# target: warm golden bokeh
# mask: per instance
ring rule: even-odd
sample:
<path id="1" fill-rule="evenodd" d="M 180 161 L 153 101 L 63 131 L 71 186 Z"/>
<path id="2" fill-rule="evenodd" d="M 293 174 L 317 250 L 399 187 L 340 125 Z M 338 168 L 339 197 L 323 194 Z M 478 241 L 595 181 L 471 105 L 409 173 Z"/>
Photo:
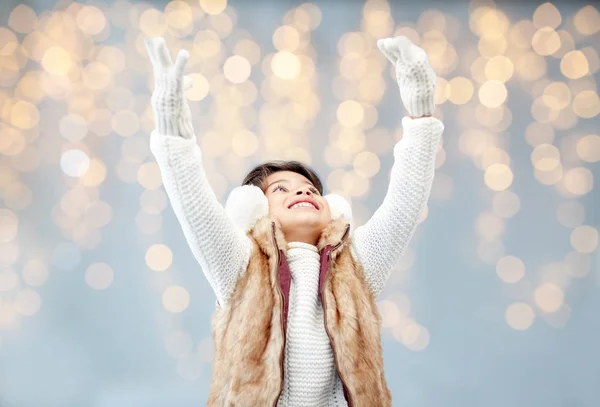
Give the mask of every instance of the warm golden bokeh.
<path id="1" fill-rule="evenodd" d="M 542 311 L 547 312 L 554 312 L 558 311 L 563 304 L 564 298 L 564 294 L 560 286 L 554 283 L 544 283 L 535 289 L 534 296 L 535 301 L 538 306 Z"/>
<path id="2" fill-rule="evenodd" d="M 540 55 L 545 56 L 550 55 L 554 53 L 560 49 L 561 44 L 561 40 L 559 35 L 553 28 L 548 26 L 544 26 L 536 31 L 532 39 L 532 48 Z"/>
<path id="3" fill-rule="evenodd" d="M 242 83 L 248 79 L 250 75 L 251 71 L 251 67 L 249 62 L 243 57 L 238 55 L 234 55 L 226 60 L 223 69 L 225 77 L 230 81 L 237 84 Z"/>
<path id="4" fill-rule="evenodd" d="M 288 51 L 280 51 L 274 55 L 272 59 L 271 66 L 274 74 L 279 78 L 289 80 L 297 78 L 300 73 L 301 69 L 301 63 L 298 57 L 294 54 Z"/>
<path id="5" fill-rule="evenodd" d="M 501 280 L 507 283 L 515 283 L 519 281 L 524 277 L 525 273 L 525 266 L 522 260 L 517 257 L 513 256 L 505 256 L 500 259 L 496 265 L 496 271 Z"/>
<path id="6" fill-rule="evenodd" d="M 505 316 L 506 321 L 510 327 L 516 330 L 526 330 L 530 328 L 533 323 L 535 319 L 535 315 L 533 309 L 529 305 L 525 303 L 521 303 L 517 302 L 512 304 L 506 309 Z"/>
<path id="7" fill-rule="evenodd" d="M 189 305 L 190 301 L 190 297 L 188 291 L 184 287 L 178 286 L 170 286 L 165 289 L 162 298 L 162 303 L 164 308 L 168 311 L 174 313 L 180 313 L 184 311 Z"/>
<path id="8" fill-rule="evenodd" d="M 597 92 L 594 90 L 585 90 L 575 95 L 573 102 L 573 111 L 580 117 L 588 119 L 592 118 L 600 114 L 600 99 Z"/>
<path id="9" fill-rule="evenodd" d="M 497 107 L 501 105 L 506 101 L 508 94 L 507 90 L 505 86 L 502 82 L 495 80 L 489 80 L 480 86 L 479 91 L 479 99 L 482 105 L 491 108 Z"/>
<path id="10" fill-rule="evenodd" d="M 487 186 L 491 189 L 495 191 L 502 191 L 507 189 L 512 184 L 513 180 L 513 174 L 510 168 L 506 164 L 497 163 L 489 166 L 485 171 L 485 182 Z"/>
<path id="11" fill-rule="evenodd" d="M 244 28 L 244 16 L 225 0 L 172 1 L 159 3 L 69 4 L 38 13 L 24 3 L 5 10 L 7 25 L 0 28 L 0 227 L 0 329 L 18 329 L 22 318 L 36 315 L 45 304 L 42 296 L 55 268 L 79 271 L 78 276 L 90 289 L 111 291 L 122 276 L 118 266 L 99 262 L 83 264 L 86 253 L 110 239 L 104 231 L 123 218 L 122 202 L 106 192 L 113 183 L 135 195 L 129 223 L 117 227 L 134 229 L 143 243 L 139 258 L 152 272 L 156 301 L 166 316 L 165 352 L 177 360 L 177 373 L 189 381 L 203 376 L 201 365 L 211 361 L 210 338 L 196 349 L 192 334 L 178 328 L 179 321 L 168 313 L 183 313 L 196 299 L 192 291 L 176 284 L 172 249 L 165 244 L 173 219 L 159 169 L 149 149 L 148 136 L 155 126 L 150 100 L 154 84 L 143 38 L 163 36 L 173 56 L 182 47 L 191 53 L 186 72 L 194 86 L 186 91 L 208 181 L 221 202 L 253 164 L 272 159 L 295 159 L 317 165 L 327 190 L 350 199 L 358 225 L 373 214 L 371 195 L 382 198 L 396 142 L 403 137 L 400 119 L 406 114 L 398 90 L 394 67 L 378 52 L 376 39 L 403 34 L 424 49 L 437 75 L 434 116 L 443 119 L 447 129 L 437 152 L 431 203 L 449 206 L 463 199 L 485 203 L 472 213 L 463 229 L 473 236 L 467 253 L 495 273 L 509 300 L 504 316 L 507 329 L 528 330 L 537 317 L 554 327 L 563 327 L 570 317 L 569 285 L 591 276 L 599 241 L 593 214 L 600 157 L 600 138 L 597 134 L 600 105 L 596 75 L 600 70 L 596 39 L 600 26 L 600 14 L 594 5 L 578 6 L 571 14 L 549 1 L 516 18 L 491 2 L 468 5 L 468 22 L 428 5 L 412 22 L 393 20 L 401 14 L 390 0 L 366 0 L 354 31 L 341 32 L 325 47 L 319 43 L 325 8 L 319 2 L 292 4 L 280 21 L 266 27 L 266 40 Z M 425 350 L 436 335 L 410 315 L 411 301 L 396 290 L 378 304 L 386 333 L 412 351 Z M 524 229 L 537 229 L 535 222 L 552 223 L 556 239 L 566 245 L 563 252 L 549 251 L 547 261 L 561 261 L 561 266 L 536 272 L 525 248 L 517 255 L 510 240 Z M 26 232 L 36 229 L 26 211 L 40 204 L 62 240 L 31 255 L 26 249 L 36 246 Z M 409 246 L 392 278 L 403 280 L 419 265 L 417 252 Z M 45 190 L 35 184 L 55 172 L 61 181 Z M 461 159 L 475 176 L 467 181 L 456 165 Z M 550 219 L 528 218 L 546 203 Z M 529 234 L 530 244 L 547 244 L 544 235 Z M 428 206 L 417 222 L 428 222 Z"/>
<path id="12" fill-rule="evenodd" d="M 468 78 L 462 77 L 454 77 L 448 84 L 450 88 L 450 95 L 449 99 L 453 104 L 461 105 L 467 103 L 471 98 L 474 92 L 473 86 L 471 82 Z"/>
<path id="13" fill-rule="evenodd" d="M 19 33 L 26 34 L 31 32 L 34 30 L 38 20 L 37 16 L 34 10 L 28 6 L 24 4 L 20 4 L 15 7 L 10 14 L 8 20 L 8 24 L 10 28 Z"/>
<path id="14" fill-rule="evenodd" d="M 595 251 L 598 247 L 598 242 L 599 238 L 597 229 L 591 226 L 585 225 L 576 227 L 571 233 L 570 240 L 572 246 L 577 252 L 582 253 L 591 253 Z"/>
<path id="15" fill-rule="evenodd" d="M 575 28 L 582 34 L 587 35 L 591 35 L 596 33 L 600 28 L 600 12 L 593 5 L 587 5 L 583 7 L 575 14 L 574 19 Z"/>
<path id="16" fill-rule="evenodd" d="M 540 5 L 534 12 L 532 17 L 533 23 L 537 28 L 550 27 L 555 29 L 562 23 L 562 18 L 560 13 L 556 6 L 551 3 L 547 2 Z"/>
<path id="17" fill-rule="evenodd" d="M 591 134 L 583 137 L 578 140 L 577 145 L 577 153 L 581 159 L 587 162 L 591 163 L 600 161 L 600 136 L 595 134 Z"/>
<path id="18" fill-rule="evenodd" d="M 507 57 L 503 55 L 496 55 L 488 60 L 485 64 L 484 72 L 487 80 L 495 80 L 503 83 L 508 81 L 513 76 L 514 70 L 514 64 L 512 60 Z"/>
<path id="19" fill-rule="evenodd" d="M 577 195 L 586 195 L 592 190 L 593 186 L 593 173 L 588 169 L 584 167 L 576 167 L 572 168 L 565 172 L 563 180 L 565 188 L 571 193 Z"/>
<path id="20" fill-rule="evenodd" d="M 584 76 L 589 73 L 589 64 L 587 58 L 583 52 L 578 50 L 574 50 L 567 53 L 562 57 L 560 65 L 561 72 L 568 78 L 573 79 L 578 79 Z"/>
<path id="21" fill-rule="evenodd" d="M 567 84 L 563 82 L 552 82 L 544 89 L 543 96 L 543 100 L 546 105 L 550 108 L 556 110 L 560 110 L 568 107 L 571 101 L 571 92 Z"/>
<path id="22" fill-rule="evenodd" d="M 147 264 L 149 268 L 155 271 L 165 271 L 171 266 L 172 262 L 172 253 L 169 247 L 162 244 L 154 244 L 147 250 L 145 258 Z"/>

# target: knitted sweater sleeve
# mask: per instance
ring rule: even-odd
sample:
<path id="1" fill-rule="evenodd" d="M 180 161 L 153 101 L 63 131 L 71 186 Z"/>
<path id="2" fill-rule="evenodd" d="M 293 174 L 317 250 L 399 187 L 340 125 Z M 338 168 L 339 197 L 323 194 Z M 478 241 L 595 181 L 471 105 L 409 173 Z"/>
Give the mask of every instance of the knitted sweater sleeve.
<path id="1" fill-rule="evenodd" d="M 232 222 L 227 216 L 209 184 L 202 166 L 200 149 L 194 135 L 190 138 L 160 134 L 156 129 L 150 136 L 150 147 L 159 165 L 163 183 L 171 204 L 191 251 L 201 267 L 221 306 L 225 305 L 230 297 L 237 281 L 247 266 L 250 257 L 251 245 L 249 238 L 235 228 Z"/>
<path id="2" fill-rule="evenodd" d="M 394 163 L 391 171 L 389 187 L 382 204 L 365 224 L 357 228 L 352 235 L 352 246 L 354 255 L 363 267 L 367 283 L 376 297 L 382 291 L 392 270 L 410 242 L 418 221 L 427 203 L 431 189 L 434 173 L 435 159 L 439 143 L 444 127 L 441 121 L 432 117 L 413 119 L 405 117 L 402 121 L 404 131 L 403 138 L 394 146 Z"/>

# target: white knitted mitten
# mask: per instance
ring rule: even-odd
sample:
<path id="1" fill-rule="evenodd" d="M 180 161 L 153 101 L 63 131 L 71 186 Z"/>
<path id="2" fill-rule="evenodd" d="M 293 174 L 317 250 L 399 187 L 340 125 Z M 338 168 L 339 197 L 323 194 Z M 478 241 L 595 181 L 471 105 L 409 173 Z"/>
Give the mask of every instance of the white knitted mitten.
<path id="1" fill-rule="evenodd" d="M 192 138 L 194 133 L 189 106 L 183 92 L 192 86 L 192 81 L 190 77 L 184 75 L 185 67 L 190 55 L 186 50 L 180 50 L 174 65 L 171 59 L 163 38 L 159 37 L 153 38 L 146 37 L 144 42 L 153 67 L 155 87 L 151 100 L 156 126 L 160 134 L 179 136 L 186 138 Z"/>
<path id="2" fill-rule="evenodd" d="M 423 49 L 415 45 L 407 38 L 402 36 L 377 40 L 377 45 L 380 50 L 394 66 L 402 100 L 410 116 L 419 117 L 432 114 L 435 107 L 435 100 L 436 76 L 435 72 L 429 63 L 428 57 Z"/>

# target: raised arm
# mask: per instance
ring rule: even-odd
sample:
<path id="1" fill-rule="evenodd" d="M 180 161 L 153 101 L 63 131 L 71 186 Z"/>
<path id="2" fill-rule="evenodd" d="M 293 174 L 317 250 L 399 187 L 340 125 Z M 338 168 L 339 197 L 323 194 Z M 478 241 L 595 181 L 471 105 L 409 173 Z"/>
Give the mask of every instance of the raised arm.
<path id="1" fill-rule="evenodd" d="M 240 275 L 245 269 L 250 255 L 251 243 L 245 235 L 235 228 L 222 207 L 209 184 L 202 166 L 201 152 L 194 134 L 189 107 L 183 95 L 184 87 L 184 70 L 189 54 L 184 50 L 180 51 L 174 65 L 162 38 L 147 38 L 146 47 L 153 65 L 155 84 L 152 102 L 156 126 L 150 137 L 150 147 L 159 165 L 164 186 L 173 209 L 192 252 L 212 287 L 221 306 L 226 303 Z"/>
<path id="2" fill-rule="evenodd" d="M 409 113 L 410 117 L 403 118 L 402 123 L 404 131 L 402 139 L 394 147 L 394 163 L 391 171 L 389 187 L 383 202 L 366 224 L 355 230 L 352 236 L 354 255 L 362 264 L 367 282 L 373 293 L 377 295 L 382 291 L 391 272 L 408 245 L 416 229 L 418 221 L 426 205 L 431 189 L 434 173 L 435 157 L 444 127 L 441 121 L 433 117 L 436 76 L 423 50 L 417 47 L 404 37 L 397 37 L 378 41 L 379 48 L 394 65 L 403 102 Z"/>

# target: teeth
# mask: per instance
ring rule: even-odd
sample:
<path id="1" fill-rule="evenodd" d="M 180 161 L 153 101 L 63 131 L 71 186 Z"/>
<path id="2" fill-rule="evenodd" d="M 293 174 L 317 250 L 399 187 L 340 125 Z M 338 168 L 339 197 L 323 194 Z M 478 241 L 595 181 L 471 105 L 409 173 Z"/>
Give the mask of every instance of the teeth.
<path id="1" fill-rule="evenodd" d="M 291 209 L 293 209 L 297 207 L 312 207 L 316 209 L 311 203 L 305 202 L 301 202 L 292 206 Z"/>

